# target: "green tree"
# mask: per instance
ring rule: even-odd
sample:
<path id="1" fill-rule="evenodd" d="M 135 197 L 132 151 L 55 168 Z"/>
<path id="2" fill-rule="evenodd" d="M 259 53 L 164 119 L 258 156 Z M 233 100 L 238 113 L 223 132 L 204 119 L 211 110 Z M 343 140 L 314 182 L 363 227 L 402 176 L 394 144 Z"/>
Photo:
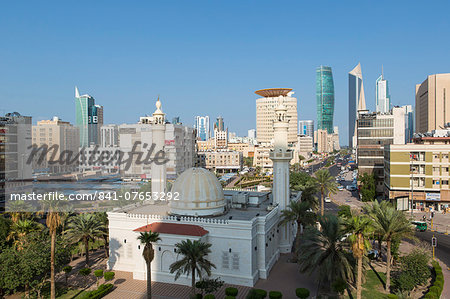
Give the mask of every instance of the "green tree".
<path id="1" fill-rule="evenodd" d="M 425 251 L 420 249 L 413 249 L 413 251 L 407 255 L 400 258 L 400 264 L 399 271 L 394 275 L 393 282 L 396 290 L 401 292 L 405 292 L 409 294 L 416 286 L 420 286 L 426 284 L 431 275 L 431 272 L 429 266 L 430 258 L 429 254 Z"/>
<path id="2" fill-rule="evenodd" d="M 108 217 L 106 212 L 99 212 L 95 213 L 97 220 L 101 223 L 102 227 L 101 228 L 102 232 L 101 237 L 102 238 L 104 242 L 104 246 L 106 257 L 109 257 L 109 225 L 108 227 L 109 222 Z"/>
<path id="3" fill-rule="evenodd" d="M 351 214 L 351 216 L 344 218 L 343 227 L 344 232 L 350 234 L 347 238 L 351 246 L 353 255 L 357 261 L 357 278 L 356 283 L 357 295 L 357 299 L 361 299 L 362 286 L 363 266 L 363 258 L 370 247 L 369 236 L 373 230 L 372 220 L 368 217 L 364 215 L 357 215 Z"/>
<path id="4" fill-rule="evenodd" d="M 391 257 L 391 244 L 393 239 L 397 238 L 401 239 L 405 237 L 413 237 L 414 232 L 410 224 L 410 222 L 403 211 L 396 210 L 389 202 L 383 201 L 379 203 L 375 201 L 370 205 L 366 205 L 364 209 L 368 215 L 372 218 L 375 232 L 383 236 L 383 238 L 386 242 L 387 252 L 386 279 L 386 290 L 389 291 L 390 287 L 390 279 L 392 258 Z"/>
<path id="5" fill-rule="evenodd" d="M 85 249 L 85 258 L 86 266 L 90 265 L 89 264 L 89 242 L 97 239 L 101 237 L 103 233 L 103 226 L 101 222 L 96 218 L 94 214 L 80 214 L 71 218 L 66 232 L 69 239 L 74 243 L 83 242 Z"/>
<path id="6" fill-rule="evenodd" d="M 248 167 L 252 167 L 253 165 L 253 157 L 244 157 L 243 159 L 244 161 L 244 165 Z"/>
<path id="7" fill-rule="evenodd" d="M 42 225 L 32 220 L 22 219 L 18 218 L 16 222 L 14 222 L 10 228 L 9 234 L 6 240 L 8 241 L 12 241 L 15 247 L 19 250 L 23 249 L 25 238 L 28 234 L 42 230 Z"/>
<path id="8" fill-rule="evenodd" d="M 2 215 L 0 215 L 0 250 L 3 248 L 7 247 L 9 245 L 7 241 L 6 240 L 10 232 L 10 230 L 12 223 L 9 219 L 6 218 Z"/>
<path id="9" fill-rule="evenodd" d="M 50 298 L 55 299 L 56 295 L 55 274 L 55 256 L 56 236 L 58 227 L 61 225 L 61 218 L 57 210 L 56 206 L 51 205 L 48 210 L 46 220 L 46 224 L 49 230 L 51 238 L 51 254 L 50 258 L 51 264 L 51 270 L 50 281 L 51 287 Z"/>
<path id="10" fill-rule="evenodd" d="M 359 177 L 360 183 L 360 192 L 362 201 L 365 202 L 373 201 L 375 199 L 376 193 L 376 182 L 375 175 L 373 174 L 364 173 Z"/>
<path id="11" fill-rule="evenodd" d="M 343 279 L 346 281 L 354 281 L 353 268 L 353 258 L 346 248 L 345 235 L 340 221 L 335 215 L 326 215 L 319 220 L 322 230 L 318 230 L 315 226 L 308 227 L 305 231 L 302 244 L 300 246 L 300 252 L 298 262 L 300 266 L 300 272 L 305 273 L 312 274 L 317 271 L 319 282 L 319 291 L 325 293 L 332 292 L 332 284 L 339 279 Z"/>
<path id="12" fill-rule="evenodd" d="M 296 222 L 297 226 L 297 230 L 296 234 L 294 251 L 297 255 L 299 250 L 301 234 L 301 229 L 302 225 L 305 227 L 314 224 L 316 219 L 315 214 L 311 211 L 311 206 L 308 202 L 294 201 L 291 200 L 289 205 L 288 205 L 287 209 L 281 211 L 281 220 L 279 225 L 288 225 L 292 222 Z"/>
<path id="13" fill-rule="evenodd" d="M 182 259 L 175 262 L 170 265 L 170 273 L 175 273 L 175 281 L 179 278 L 181 274 L 192 275 L 192 294 L 196 293 L 195 292 L 195 278 L 196 272 L 199 276 L 201 280 L 202 277 L 202 271 L 206 272 L 209 277 L 211 274 L 211 269 L 217 267 L 206 258 L 209 253 L 211 253 L 210 247 L 213 245 L 197 240 L 192 241 L 188 239 L 175 244 L 177 251 L 182 257 Z"/>
<path id="14" fill-rule="evenodd" d="M 159 236 L 159 233 L 150 231 L 148 232 L 140 233 L 140 234 L 138 238 L 139 242 L 144 245 L 143 256 L 146 263 L 147 269 L 147 298 L 150 299 L 152 298 L 151 285 L 151 264 L 154 258 L 154 254 L 153 243 L 155 243 L 161 240 Z"/>
<path id="15" fill-rule="evenodd" d="M 337 213 L 339 217 L 343 219 L 352 217 L 351 207 L 348 205 L 340 205 L 338 209 L 338 213 Z"/>
<path id="16" fill-rule="evenodd" d="M 318 170 L 315 174 L 315 177 L 316 183 L 321 195 L 321 216 L 324 216 L 324 197 L 329 193 L 335 194 L 337 191 L 337 187 L 334 178 L 327 169 L 320 169 L 322 170 Z"/>

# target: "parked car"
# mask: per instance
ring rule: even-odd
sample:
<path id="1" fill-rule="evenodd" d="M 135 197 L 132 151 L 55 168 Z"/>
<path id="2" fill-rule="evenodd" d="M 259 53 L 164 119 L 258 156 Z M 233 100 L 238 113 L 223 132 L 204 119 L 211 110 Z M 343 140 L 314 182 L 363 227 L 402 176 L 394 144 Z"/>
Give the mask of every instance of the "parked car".
<path id="1" fill-rule="evenodd" d="M 330 197 L 327 197 L 323 200 L 327 203 L 330 203 L 331 201 Z"/>
<path id="2" fill-rule="evenodd" d="M 339 191 L 345 190 L 343 189 L 345 188 L 341 185 L 340 185 L 337 187 Z"/>

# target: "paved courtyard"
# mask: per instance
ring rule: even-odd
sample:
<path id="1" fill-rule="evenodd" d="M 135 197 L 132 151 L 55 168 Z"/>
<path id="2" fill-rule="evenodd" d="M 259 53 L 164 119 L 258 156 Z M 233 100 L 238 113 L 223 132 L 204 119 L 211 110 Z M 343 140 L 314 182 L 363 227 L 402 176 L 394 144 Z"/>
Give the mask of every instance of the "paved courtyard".
<path id="1" fill-rule="evenodd" d="M 275 265 L 270 274 L 269 279 L 265 280 L 259 280 L 254 288 L 260 288 L 268 291 L 275 290 L 282 291 L 284 299 L 296 299 L 295 293 L 295 289 L 299 287 L 303 287 L 307 288 L 311 291 L 311 295 L 315 295 L 317 285 L 315 282 L 315 278 L 310 276 L 299 273 L 297 264 L 289 262 L 290 255 L 282 255 L 280 259 Z M 128 272 L 116 271 L 116 278 L 114 282 L 115 287 L 114 291 L 107 295 L 105 298 L 110 299 L 120 299 L 124 298 L 131 299 L 142 299 L 146 297 L 146 281 L 136 280 L 132 279 L 132 274 Z M 182 285 L 152 282 L 152 297 L 156 299 L 184 299 L 189 298 L 190 291 L 190 287 Z M 234 286 L 240 291 L 236 299 L 244 299 L 250 287 Z M 225 285 L 215 294 L 217 298 L 225 298 L 225 288 L 231 285 Z"/>

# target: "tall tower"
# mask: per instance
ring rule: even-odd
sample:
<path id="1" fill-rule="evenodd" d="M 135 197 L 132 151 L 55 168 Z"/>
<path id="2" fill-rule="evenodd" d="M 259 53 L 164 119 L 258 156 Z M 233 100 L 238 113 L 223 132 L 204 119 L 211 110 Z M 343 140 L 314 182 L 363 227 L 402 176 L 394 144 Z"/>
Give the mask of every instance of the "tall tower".
<path id="1" fill-rule="evenodd" d="M 348 128 L 349 148 L 355 148 L 357 144 L 357 139 L 356 134 L 357 130 L 356 125 L 358 115 L 358 111 L 361 111 L 366 109 L 364 90 L 363 83 L 362 72 L 360 63 L 353 69 L 349 73 L 349 97 Z"/>
<path id="2" fill-rule="evenodd" d="M 391 104 L 390 99 L 388 84 L 388 81 L 384 79 L 383 75 L 383 71 L 381 75 L 376 81 L 376 112 L 385 113 L 389 113 Z"/>
<path id="3" fill-rule="evenodd" d="M 158 96 L 156 104 L 156 109 L 153 114 L 152 135 L 152 142 L 155 146 L 151 157 L 153 160 L 159 151 L 164 151 L 166 126 L 165 123 L 165 115 L 161 109 L 161 103 Z M 158 196 L 160 196 L 161 192 L 165 192 L 166 188 L 166 163 L 158 164 L 153 161 L 151 168 L 151 192 L 158 192 Z"/>
<path id="4" fill-rule="evenodd" d="M 287 115 L 288 108 L 283 103 L 284 96 L 278 96 L 278 103 L 275 109 L 275 118 L 273 123 L 274 133 L 274 148 L 270 152 L 270 158 L 273 162 L 273 202 L 278 205 L 279 212 L 280 212 L 288 207 L 290 198 L 289 181 L 289 169 L 290 161 L 293 157 L 292 151 L 288 149 L 288 137 L 289 121 Z M 286 253 L 291 252 L 293 237 L 292 231 L 290 223 L 288 223 L 281 227 L 280 226 L 279 247 L 280 253 Z"/>
<path id="5" fill-rule="evenodd" d="M 332 71 L 331 67 L 325 66 L 319 66 L 316 71 L 316 89 L 317 111 L 317 129 L 326 130 L 329 134 L 333 133 L 334 102 L 334 85 L 333 80 Z"/>

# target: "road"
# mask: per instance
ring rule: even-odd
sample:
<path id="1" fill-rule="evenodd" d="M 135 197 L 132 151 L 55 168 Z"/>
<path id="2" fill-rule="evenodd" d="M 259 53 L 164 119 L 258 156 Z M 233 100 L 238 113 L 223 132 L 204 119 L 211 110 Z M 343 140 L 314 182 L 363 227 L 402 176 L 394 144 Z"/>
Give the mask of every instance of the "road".
<path id="1" fill-rule="evenodd" d="M 442 233 L 439 233 L 428 231 L 424 232 L 416 232 L 415 235 L 418 239 L 427 243 L 431 245 L 431 239 L 434 234 L 437 239 L 437 247 L 435 251 L 436 257 L 445 264 L 447 268 L 450 268 L 450 235 L 446 235 Z M 335 203 L 337 201 L 341 204 L 348 204 L 353 207 L 358 206 L 359 208 L 363 204 L 358 200 L 358 196 L 357 191 L 350 192 L 347 190 L 343 191 L 338 191 L 337 195 L 332 195 L 333 200 L 339 196 L 339 200 L 338 200 L 334 200 L 335 202 L 325 203 L 325 210 L 330 213 L 337 213 L 339 205 Z M 329 168 L 331 175 L 336 176 L 340 172 L 335 165 Z M 350 180 L 351 176 L 347 174 L 346 181 L 340 183 L 344 186 L 351 184 Z"/>

